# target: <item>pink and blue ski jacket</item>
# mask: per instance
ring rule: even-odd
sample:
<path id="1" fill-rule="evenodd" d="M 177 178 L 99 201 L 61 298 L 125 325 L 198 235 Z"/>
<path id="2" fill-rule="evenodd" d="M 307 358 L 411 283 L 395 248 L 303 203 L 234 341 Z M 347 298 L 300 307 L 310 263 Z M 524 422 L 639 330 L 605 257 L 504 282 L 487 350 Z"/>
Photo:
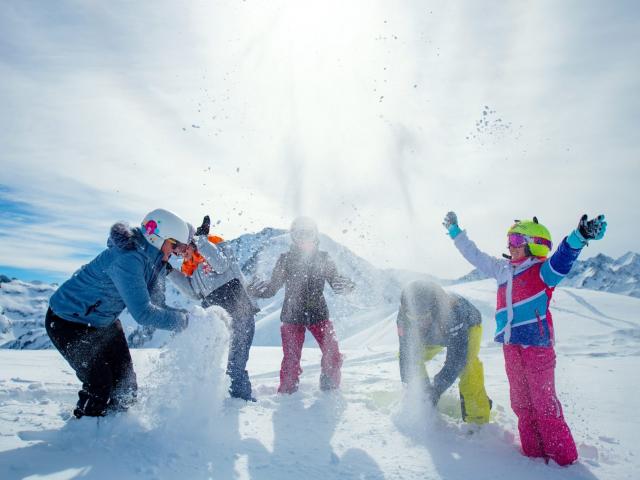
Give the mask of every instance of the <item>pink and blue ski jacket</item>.
<path id="1" fill-rule="evenodd" d="M 468 261 L 484 274 L 496 279 L 498 285 L 496 315 L 496 325 L 495 340 L 500 343 L 539 346 L 552 346 L 554 340 L 552 319 L 549 306 L 553 289 L 570 271 L 581 250 L 571 248 L 565 238 L 551 258 L 528 257 L 523 263 L 513 264 L 507 259 L 498 259 L 480 251 L 473 241 L 468 238 L 465 231 L 461 231 L 454 239 L 455 246 Z"/>

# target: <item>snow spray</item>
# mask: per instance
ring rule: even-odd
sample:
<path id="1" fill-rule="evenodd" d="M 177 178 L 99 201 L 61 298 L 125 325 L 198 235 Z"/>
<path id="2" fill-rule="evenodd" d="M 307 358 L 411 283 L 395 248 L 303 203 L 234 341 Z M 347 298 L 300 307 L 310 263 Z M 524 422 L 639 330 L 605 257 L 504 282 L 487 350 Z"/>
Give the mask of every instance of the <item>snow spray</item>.
<path id="1" fill-rule="evenodd" d="M 163 431 L 167 438 L 178 437 L 203 440 L 211 438 L 216 429 L 216 422 L 220 417 L 224 399 L 229 383 L 223 365 L 227 355 L 229 339 L 229 316 L 222 308 L 214 306 L 205 309 L 195 306 L 189 314 L 189 325 L 187 329 L 174 337 L 163 351 L 149 377 L 151 385 L 143 402 L 144 415 L 153 426 Z"/>
<path id="2" fill-rule="evenodd" d="M 403 396 L 396 410 L 392 416 L 394 422 L 400 431 L 412 438 L 422 438 L 429 430 L 429 426 L 433 426 L 438 416 L 436 410 L 432 405 L 424 389 L 424 379 L 417 377 L 412 380 L 406 387 L 403 393 Z"/>

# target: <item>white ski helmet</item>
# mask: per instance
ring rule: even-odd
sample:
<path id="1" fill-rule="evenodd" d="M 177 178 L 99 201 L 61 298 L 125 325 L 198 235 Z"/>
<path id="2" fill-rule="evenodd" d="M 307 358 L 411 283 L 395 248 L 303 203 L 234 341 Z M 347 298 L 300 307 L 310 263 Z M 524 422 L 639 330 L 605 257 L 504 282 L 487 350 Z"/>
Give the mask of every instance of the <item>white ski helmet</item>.
<path id="1" fill-rule="evenodd" d="M 145 237 L 151 244 L 160 249 L 165 240 L 172 239 L 185 244 L 189 242 L 189 229 L 187 223 L 171 211 L 163 209 L 157 209 L 148 213 L 144 218 L 142 222 L 142 230 Z"/>
<path id="2" fill-rule="evenodd" d="M 307 239 L 317 241 L 318 237 L 318 227 L 314 220 L 309 217 L 302 216 L 295 219 L 292 223 L 290 229 L 290 234 L 293 241 L 297 243 Z"/>
<path id="3" fill-rule="evenodd" d="M 196 234 L 196 229 L 191 223 L 187 222 L 186 222 L 189 232 L 188 243 L 190 243 L 194 242 L 195 232 Z"/>

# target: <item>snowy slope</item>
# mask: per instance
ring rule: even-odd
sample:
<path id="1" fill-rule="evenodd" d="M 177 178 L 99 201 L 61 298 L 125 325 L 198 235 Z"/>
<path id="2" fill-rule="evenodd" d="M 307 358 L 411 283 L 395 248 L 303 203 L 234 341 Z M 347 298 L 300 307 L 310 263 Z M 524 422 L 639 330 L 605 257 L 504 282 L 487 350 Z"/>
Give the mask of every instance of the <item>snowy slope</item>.
<path id="1" fill-rule="evenodd" d="M 25 282 L 18 280 L 0 282 L 0 347 L 19 349 L 24 348 L 33 349 L 50 348 L 51 344 L 44 330 L 44 316 L 48 307 L 48 300 L 58 286 L 37 282 Z"/>
<path id="2" fill-rule="evenodd" d="M 403 399 L 399 380 L 392 314 L 370 315 L 371 328 L 341 342 L 345 356 L 342 392 L 333 394 L 318 393 L 319 353 L 316 348 L 304 348 L 301 391 L 287 398 L 275 395 L 281 351 L 275 347 L 253 347 L 248 369 L 259 401 L 255 404 L 220 399 L 227 382 L 222 373 L 224 336 L 215 320 L 199 322 L 172 340 L 164 350 L 140 349 L 133 352 L 142 392 L 140 404 L 124 416 L 97 422 L 91 419 L 67 420 L 79 383 L 57 352 L 0 350 L 0 478 L 86 478 L 295 479 L 360 478 L 383 479 L 505 478 L 532 479 L 633 479 L 640 466 L 640 451 L 635 434 L 640 418 L 634 399 L 637 395 L 635 379 L 640 357 L 640 299 L 600 292 L 563 288 L 556 290 L 553 305 L 558 350 L 557 389 L 582 457 L 578 464 L 565 469 L 519 455 L 515 418 L 510 409 L 501 349 L 490 340 L 495 289 L 493 281 L 482 281 L 448 287 L 472 300 L 485 316 L 485 338 L 481 355 L 485 368 L 487 389 L 495 404 L 493 422 L 476 431 L 448 416 L 428 411 L 409 396 Z M 456 389 L 451 389 L 440 403 L 455 408 Z M 431 371 L 443 360 L 437 357 Z"/>

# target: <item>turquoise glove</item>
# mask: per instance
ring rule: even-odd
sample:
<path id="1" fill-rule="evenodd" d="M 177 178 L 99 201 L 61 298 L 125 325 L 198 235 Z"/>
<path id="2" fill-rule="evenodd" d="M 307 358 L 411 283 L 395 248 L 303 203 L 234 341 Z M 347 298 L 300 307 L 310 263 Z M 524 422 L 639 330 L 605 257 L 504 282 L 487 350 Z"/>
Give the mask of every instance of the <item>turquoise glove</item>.
<path id="1" fill-rule="evenodd" d="M 587 245 L 588 245 L 589 240 L 599 240 L 603 238 L 605 234 L 607 226 L 604 215 L 600 215 L 593 219 L 589 220 L 587 214 L 584 214 L 580 219 L 578 227 L 568 236 L 567 241 L 570 247 L 574 249 L 580 249 Z"/>
<path id="2" fill-rule="evenodd" d="M 457 215 L 453 211 L 449 211 L 446 215 L 443 222 L 443 226 L 447 229 L 449 236 L 453 239 L 457 238 L 455 237 L 462 231 L 458 225 Z"/>

